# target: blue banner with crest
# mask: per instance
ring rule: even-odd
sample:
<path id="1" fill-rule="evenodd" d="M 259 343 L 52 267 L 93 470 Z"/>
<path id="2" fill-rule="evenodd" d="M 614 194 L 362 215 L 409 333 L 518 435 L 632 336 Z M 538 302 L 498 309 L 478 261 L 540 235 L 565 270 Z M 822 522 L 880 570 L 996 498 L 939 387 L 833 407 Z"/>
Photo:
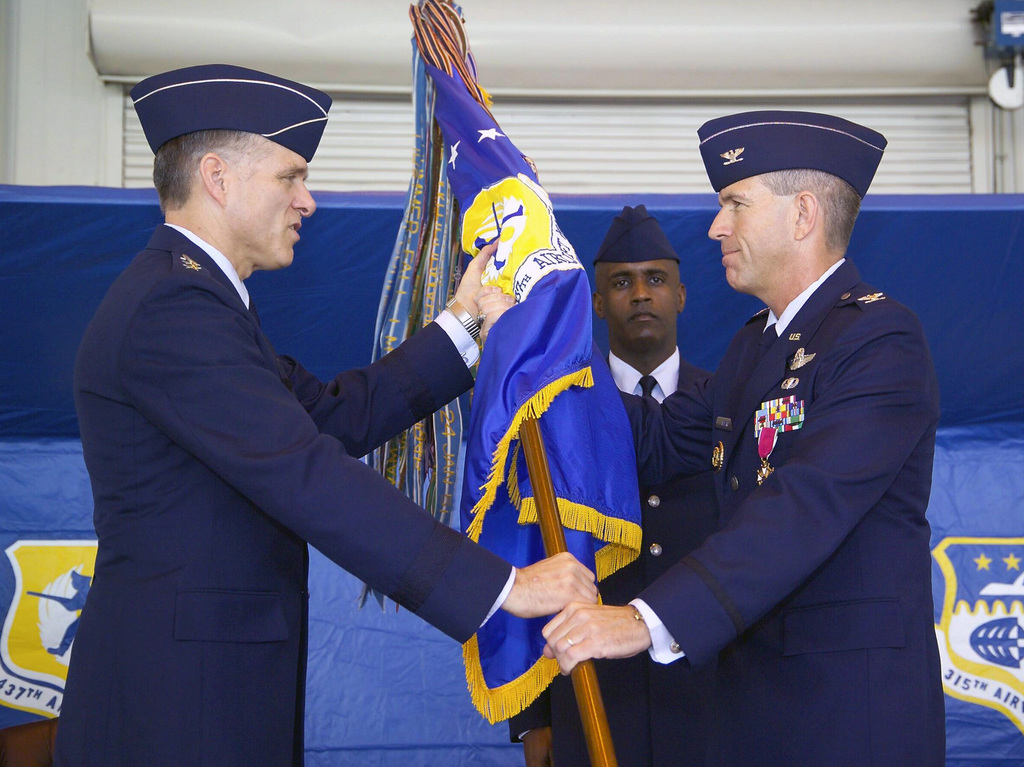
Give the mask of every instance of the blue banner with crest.
<path id="1" fill-rule="evenodd" d="M 544 439 L 557 503 L 569 551 L 603 578 L 637 558 L 640 544 L 639 504 L 631 433 L 614 382 L 593 345 L 589 283 L 583 265 L 556 222 L 549 196 L 540 184 L 536 168 L 501 129 L 488 108 L 488 97 L 476 80 L 476 71 L 457 6 L 439 0 L 422 0 L 412 11 L 416 45 L 435 88 L 434 116 L 444 137 L 448 178 L 461 212 L 461 248 L 473 256 L 490 242 L 498 246 L 484 273 L 484 283 L 498 286 L 518 302 L 494 325 L 482 354 L 470 418 L 461 509 L 463 530 L 472 538 L 520 568 L 544 558 L 533 494 L 519 443 L 519 428 L 526 418 L 538 419 Z M 463 648 L 472 702 L 491 723 L 512 716 L 530 704 L 558 673 L 556 661 L 542 657 L 544 619 L 522 620 L 499 609 Z"/>

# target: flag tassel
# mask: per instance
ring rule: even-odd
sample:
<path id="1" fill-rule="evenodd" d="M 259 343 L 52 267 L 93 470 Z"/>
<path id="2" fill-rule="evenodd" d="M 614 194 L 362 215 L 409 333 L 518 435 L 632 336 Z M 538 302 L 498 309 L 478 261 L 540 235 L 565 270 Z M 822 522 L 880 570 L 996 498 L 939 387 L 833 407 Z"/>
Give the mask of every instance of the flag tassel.
<path id="1" fill-rule="evenodd" d="M 546 555 L 550 556 L 567 550 L 539 424 L 535 418 L 527 418 L 521 425 L 520 436 L 535 497 L 539 522 Z M 592 767 L 618 767 L 607 718 L 593 662 L 588 660 L 579 664 L 573 669 L 571 676 L 583 727 Z"/>

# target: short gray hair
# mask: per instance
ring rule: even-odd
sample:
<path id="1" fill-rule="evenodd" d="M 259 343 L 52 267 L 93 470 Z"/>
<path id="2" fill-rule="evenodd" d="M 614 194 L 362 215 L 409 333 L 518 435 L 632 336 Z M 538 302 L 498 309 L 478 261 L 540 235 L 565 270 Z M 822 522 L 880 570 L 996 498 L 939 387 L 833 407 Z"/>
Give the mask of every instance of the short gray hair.
<path id="1" fill-rule="evenodd" d="M 225 155 L 225 159 L 237 161 L 245 155 L 263 156 L 259 134 L 241 131 L 216 129 L 192 132 L 172 139 L 161 146 L 156 153 L 153 176 L 163 214 L 179 209 L 188 202 L 196 175 L 197 164 L 204 155 L 211 152 Z"/>
<path id="2" fill-rule="evenodd" d="M 767 188 L 774 194 L 780 196 L 794 195 L 804 191 L 813 193 L 821 204 L 825 228 L 826 244 L 830 250 L 845 254 L 860 207 L 861 198 L 849 183 L 827 172 L 809 169 L 792 169 L 769 172 L 760 177 Z"/>

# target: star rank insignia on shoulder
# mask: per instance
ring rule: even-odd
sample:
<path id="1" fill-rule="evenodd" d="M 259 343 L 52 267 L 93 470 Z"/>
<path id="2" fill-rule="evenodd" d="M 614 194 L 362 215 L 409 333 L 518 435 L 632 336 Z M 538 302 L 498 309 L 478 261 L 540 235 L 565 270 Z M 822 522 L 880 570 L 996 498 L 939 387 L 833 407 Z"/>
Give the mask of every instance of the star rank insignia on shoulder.
<path id="1" fill-rule="evenodd" d="M 182 263 L 185 268 L 195 271 L 199 271 L 202 270 L 202 266 L 198 263 L 185 254 L 181 254 L 180 258 Z"/>
<path id="2" fill-rule="evenodd" d="M 878 292 L 866 295 L 856 299 L 866 304 L 869 303 L 873 303 L 877 301 L 883 300 L 887 297 L 883 293 Z"/>

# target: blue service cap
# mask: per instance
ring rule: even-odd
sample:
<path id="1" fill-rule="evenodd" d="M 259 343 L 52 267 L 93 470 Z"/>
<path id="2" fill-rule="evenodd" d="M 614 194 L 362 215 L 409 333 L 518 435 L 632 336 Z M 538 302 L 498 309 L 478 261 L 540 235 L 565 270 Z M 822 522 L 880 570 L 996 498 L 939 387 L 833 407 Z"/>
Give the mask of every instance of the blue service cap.
<path id="1" fill-rule="evenodd" d="M 845 180 L 863 198 L 872 180 L 887 142 L 880 133 L 844 119 L 829 115 L 805 112 L 769 110 L 748 112 L 714 119 L 699 127 L 700 151 L 711 183 L 716 192 L 742 179 L 778 170 L 809 169 L 824 171 Z"/>
<path id="2" fill-rule="evenodd" d="M 159 74 L 141 81 L 129 92 L 150 146 L 154 153 L 166 142 L 181 135 L 202 130 L 224 129 L 257 133 L 299 154 L 308 162 L 314 155 L 325 127 L 332 100 L 328 95 L 314 88 L 258 71 L 232 65 L 213 64 L 189 67 Z"/>
<path id="3" fill-rule="evenodd" d="M 680 260 L 656 219 L 648 213 L 644 205 L 639 205 L 635 207 L 625 206 L 620 214 L 615 217 L 594 259 L 594 263 L 603 262 L 630 263 L 664 259 Z"/>

